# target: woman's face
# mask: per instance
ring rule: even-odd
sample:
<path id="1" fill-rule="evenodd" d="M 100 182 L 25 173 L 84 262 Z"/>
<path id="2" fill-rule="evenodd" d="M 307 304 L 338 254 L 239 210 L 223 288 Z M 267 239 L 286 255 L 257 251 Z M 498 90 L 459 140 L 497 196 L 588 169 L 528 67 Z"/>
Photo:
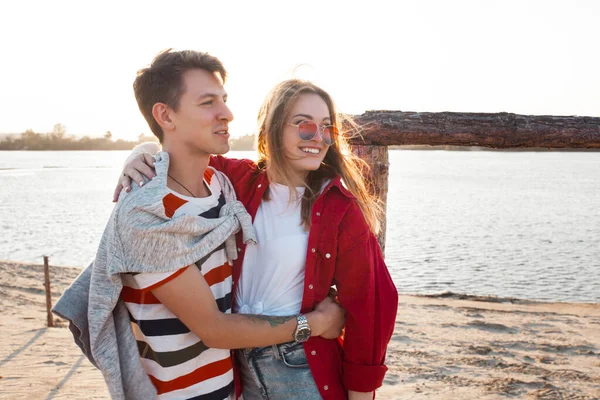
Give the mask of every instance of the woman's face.
<path id="1" fill-rule="evenodd" d="M 328 150 L 328 146 L 323 142 L 322 131 L 322 127 L 332 123 L 328 108 L 325 102 L 318 94 L 310 93 L 306 93 L 299 96 L 292 107 L 288 117 L 283 128 L 283 149 L 291 167 L 295 185 L 300 187 L 307 177 L 309 171 L 314 171 L 319 168 Z M 313 121 L 318 127 L 317 132 L 314 137 L 309 140 L 302 140 L 299 135 L 299 129 L 296 125 L 304 121 Z"/>

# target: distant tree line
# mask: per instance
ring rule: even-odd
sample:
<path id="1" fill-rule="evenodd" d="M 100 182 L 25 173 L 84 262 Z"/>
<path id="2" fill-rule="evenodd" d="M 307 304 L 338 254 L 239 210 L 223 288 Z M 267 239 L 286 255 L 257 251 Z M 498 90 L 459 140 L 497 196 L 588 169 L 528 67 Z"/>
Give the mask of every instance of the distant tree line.
<path id="1" fill-rule="evenodd" d="M 236 138 L 230 138 L 230 150 L 237 151 L 247 151 L 254 150 L 256 146 L 255 145 L 256 137 L 253 133 Z"/>
<path id="2" fill-rule="evenodd" d="M 141 142 L 152 141 L 156 141 L 155 136 L 148 136 L 140 134 L 137 141 L 128 141 L 120 139 L 114 140 L 110 131 L 106 132 L 102 137 L 95 137 L 85 136 L 78 138 L 71 135 L 67 135 L 65 126 L 61 124 L 55 124 L 51 133 L 37 133 L 30 129 L 18 135 L 9 135 L 0 141 L 0 150 L 130 150 L 137 144 Z"/>
<path id="3" fill-rule="evenodd" d="M 120 139 L 113 140 L 112 132 L 108 131 L 101 137 L 95 137 L 85 136 L 78 138 L 74 136 L 66 134 L 66 127 L 62 124 L 55 124 L 51 133 L 37 133 L 30 129 L 18 135 L 7 135 L 4 139 L 0 140 L 0 150 L 130 150 L 139 143 L 154 141 L 158 141 L 154 135 L 149 136 L 141 133 L 136 141 L 128 141 Z M 239 138 L 234 138 L 230 140 L 231 146 L 231 150 L 252 150 L 254 143 L 254 135 L 246 135 Z"/>

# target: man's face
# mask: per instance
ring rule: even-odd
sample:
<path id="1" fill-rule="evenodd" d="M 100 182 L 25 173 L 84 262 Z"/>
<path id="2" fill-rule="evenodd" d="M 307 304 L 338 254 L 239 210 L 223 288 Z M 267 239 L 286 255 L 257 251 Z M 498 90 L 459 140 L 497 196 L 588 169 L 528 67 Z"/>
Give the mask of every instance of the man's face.
<path id="1" fill-rule="evenodd" d="M 179 144 L 200 155 L 221 154 L 229 152 L 229 142 L 228 123 L 233 120 L 233 115 L 226 104 L 227 94 L 223 86 L 223 82 L 218 74 L 199 69 L 185 71 L 183 76 L 184 92 L 180 100 L 178 110 L 169 112 L 174 128 L 169 134 L 170 141 L 181 141 Z"/>

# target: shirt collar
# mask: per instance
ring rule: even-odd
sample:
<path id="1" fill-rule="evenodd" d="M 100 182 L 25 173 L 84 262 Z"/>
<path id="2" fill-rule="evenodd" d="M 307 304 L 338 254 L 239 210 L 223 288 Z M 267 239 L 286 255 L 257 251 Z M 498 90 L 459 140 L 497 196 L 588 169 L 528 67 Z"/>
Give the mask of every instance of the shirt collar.
<path id="1" fill-rule="evenodd" d="M 326 194 L 330 189 L 335 188 L 342 194 L 347 197 L 351 199 L 357 198 L 344 186 L 342 182 L 341 177 L 337 176 L 330 180 L 323 190 L 321 195 Z M 264 170 L 261 174 L 262 183 L 268 186 L 270 182 L 269 183 L 268 174 Z"/>
<path id="2" fill-rule="evenodd" d="M 342 194 L 347 197 L 351 199 L 355 199 L 355 197 L 347 188 L 343 186 L 342 182 L 341 177 L 337 176 L 333 178 L 332 178 L 328 185 L 327 185 L 323 191 L 323 194 L 327 193 L 330 189 L 335 188 Z"/>

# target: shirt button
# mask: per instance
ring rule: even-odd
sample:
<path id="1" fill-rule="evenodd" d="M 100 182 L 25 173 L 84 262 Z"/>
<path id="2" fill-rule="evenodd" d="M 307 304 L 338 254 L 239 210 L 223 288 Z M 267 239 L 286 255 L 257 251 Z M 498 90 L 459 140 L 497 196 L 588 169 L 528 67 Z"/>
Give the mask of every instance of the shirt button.
<path id="1" fill-rule="evenodd" d="M 321 214 L 322 213 L 318 212 L 317 211 L 316 216 L 320 216 Z"/>
<path id="2" fill-rule="evenodd" d="M 332 256 L 328 253 L 326 253 L 325 257 L 328 259 Z"/>
<path id="3" fill-rule="evenodd" d="M 312 350 L 314 351 L 311 351 L 311 355 L 314 355 L 312 356 L 316 355 L 316 351 Z"/>
<path id="4" fill-rule="evenodd" d="M 261 188 L 262 186 L 262 184 L 258 184 L 258 186 L 256 187 Z"/>
<path id="5" fill-rule="evenodd" d="M 310 283 L 308 287 L 311 291 L 313 289 L 313 285 L 311 284 Z"/>
<path id="6" fill-rule="evenodd" d="M 328 385 L 326 385 L 322 388 L 325 390 L 328 390 L 329 389 Z"/>
<path id="7" fill-rule="evenodd" d="M 241 252 L 241 248 L 238 247 L 237 250 L 239 252 Z"/>
<path id="8" fill-rule="evenodd" d="M 316 251 L 315 247 L 314 249 L 313 247 L 311 250 L 312 253 L 315 253 Z"/>

